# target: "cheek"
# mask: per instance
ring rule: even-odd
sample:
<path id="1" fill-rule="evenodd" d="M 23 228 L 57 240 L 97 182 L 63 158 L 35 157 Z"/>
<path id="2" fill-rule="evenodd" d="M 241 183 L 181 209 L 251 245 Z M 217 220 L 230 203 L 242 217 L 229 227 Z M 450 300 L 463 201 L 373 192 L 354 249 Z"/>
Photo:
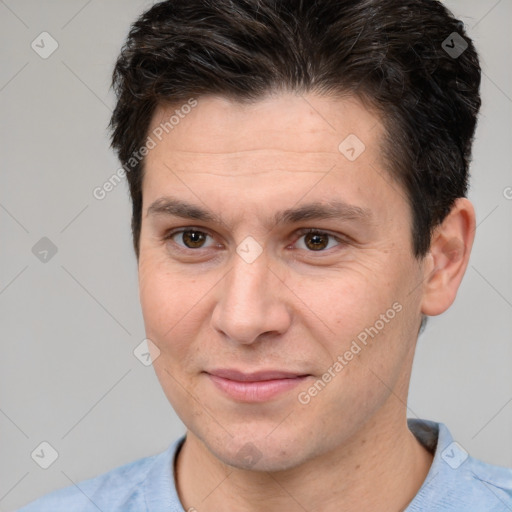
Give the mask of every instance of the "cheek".
<path id="1" fill-rule="evenodd" d="M 166 396 L 182 419 L 188 414 L 190 395 L 184 391 L 185 388 L 193 391 L 188 373 L 193 372 L 197 358 L 195 341 L 200 324 L 201 306 L 194 280 L 176 271 L 170 272 L 168 265 L 158 254 L 151 255 L 148 251 L 139 258 L 139 293 L 145 327 L 146 336 L 158 347 L 159 353 L 153 364 L 154 371 Z"/>
<path id="2" fill-rule="evenodd" d="M 169 350 L 171 339 L 180 339 L 175 337 L 175 331 L 182 328 L 194 298 L 191 292 L 194 288 L 194 284 L 184 278 L 177 272 L 170 273 L 164 262 L 155 254 L 141 254 L 139 265 L 139 294 L 146 331 L 147 336 L 155 342 L 161 351 Z"/>
<path id="3" fill-rule="evenodd" d="M 383 273 L 373 273 L 369 274 L 355 266 L 336 270 L 320 279 L 303 279 L 295 281 L 290 287 L 312 313 L 310 328 L 314 331 L 327 325 L 330 335 L 342 334 L 342 339 L 357 335 L 359 331 L 374 323 L 380 314 L 385 312 L 392 304 L 396 298 L 391 286 L 379 277 Z"/>
<path id="4" fill-rule="evenodd" d="M 309 288 L 305 282 L 297 294 L 302 297 L 312 311 L 316 312 L 329 329 L 326 346 L 333 361 L 341 357 L 343 365 L 347 365 L 347 371 L 343 370 L 335 381 L 344 388 L 350 373 L 352 381 L 349 386 L 355 386 L 354 397 L 364 390 L 368 392 L 367 401 L 372 403 L 372 392 L 378 393 L 378 378 L 375 383 L 377 388 L 368 387 L 368 382 L 376 379 L 372 371 L 386 381 L 393 381 L 396 377 L 397 368 L 401 366 L 409 345 L 408 340 L 410 317 L 414 312 L 408 305 L 411 299 L 406 297 L 409 290 L 404 288 L 405 280 L 392 273 L 396 270 L 389 266 L 387 272 L 379 271 L 368 273 L 352 268 L 329 279 L 330 287 L 317 284 Z M 309 328 L 314 337 L 320 326 L 317 319 L 313 316 Z"/>
<path id="5" fill-rule="evenodd" d="M 212 307 L 209 300 L 209 296 L 218 278 L 203 276 L 199 278 L 190 272 L 172 266 L 155 251 L 152 255 L 149 251 L 139 259 L 139 294 L 147 337 L 155 343 L 160 351 L 160 364 L 179 372 L 184 372 L 188 367 L 192 370 L 197 365 L 198 353 L 198 334 L 210 320 Z"/>

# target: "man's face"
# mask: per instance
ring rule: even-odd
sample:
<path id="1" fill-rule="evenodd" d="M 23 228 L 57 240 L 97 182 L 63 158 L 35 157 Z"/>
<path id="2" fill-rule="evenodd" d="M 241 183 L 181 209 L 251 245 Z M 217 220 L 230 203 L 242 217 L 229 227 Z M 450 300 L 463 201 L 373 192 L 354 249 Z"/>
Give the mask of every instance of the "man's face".
<path id="1" fill-rule="evenodd" d="M 161 351 L 153 364 L 165 394 L 192 435 L 201 440 L 216 457 L 233 466 L 273 470 L 289 468 L 339 448 L 349 449 L 361 431 L 378 422 L 381 430 L 402 421 L 412 358 L 420 320 L 424 267 L 412 255 L 411 216 L 404 193 L 384 169 L 380 146 L 384 133 L 381 121 L 354 98 L 340 99 L 282 94 L 247 106 L 214 96 L 200 97 L 195 108 L 159 107 L 148 133 L 158 144 L 146 155 L 139 267 L 140 295 L 147 336 Z M 179 109 L 179 122 L 160 141 L 151 133 Z M 196 209 L 178 207 L 163 208 L 165 200 L 186 203 Z M 319 209 L 338 207 L 336 215 L 322 216 Z M 208 213 L 210 218 L 196 215 L 200 209 Z"/>

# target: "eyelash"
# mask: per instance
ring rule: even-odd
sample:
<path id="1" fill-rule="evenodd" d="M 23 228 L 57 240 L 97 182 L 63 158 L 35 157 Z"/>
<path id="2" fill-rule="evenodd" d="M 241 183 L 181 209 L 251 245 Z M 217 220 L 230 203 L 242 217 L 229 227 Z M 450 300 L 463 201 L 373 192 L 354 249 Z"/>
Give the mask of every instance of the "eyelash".
<path id="1" fill-rule="evenodd" d="M 335 240 L 338 244 L 338 247 L 346 245 L 347 241 L 340 237 L 319 229 L 313 228 L 303 228 L 296 231 L 294 235 L 298 237 L 295 243 L 304 236 L 308 234 L 314 234 L 323 235 Z M 165 234 L 162 238 L 163 241 L 170 241 L 176 235 L 189 231 L 199 232 L 213 238 L 213 236 L 205 230 L 191 226 L 189 227 L 173 230 Z M 173 242 L 179 251 L 188 252 L 194 251 L 198 252 L 205 248 L 201 247 L 196 249 L 183 247 L 175 242 Z M 326 253 L 331 249 L 324 249 L 316 251 L 308 250 L 309 253 Z"/>

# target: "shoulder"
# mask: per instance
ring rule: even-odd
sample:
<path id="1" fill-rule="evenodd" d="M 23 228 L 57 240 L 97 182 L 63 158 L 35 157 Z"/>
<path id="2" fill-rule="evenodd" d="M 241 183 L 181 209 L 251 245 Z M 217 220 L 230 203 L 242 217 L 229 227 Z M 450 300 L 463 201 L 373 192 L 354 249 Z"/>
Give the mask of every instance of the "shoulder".
<path id="1" fill-rule="evenodd" d="M 101 510 L 112 512 L 137 512 L 149 510 L 146 500 L 148 492 L 148 486 L 151 486 L 152 499 L 160 499 L 158 495 L 162 493 L 172 494 L 174 490 L 172 472 L 172 460 L 180 440 L 171 444 L 164 452 L 136 460 L 113 469 L 96 477 L 88 479 L 52 492 L 36 500 L 21 508 L 16 512 L 67 512 L 71 511 L 82 512 L 89 512 Z M 170 500 L 169 495 L 161 499 Z"/>
<path id="2" fill-rule="evenodd" d="M 489 504 L 489 511 L 508 511 L 512 510 L 512 469 L 488 464 L 484 462 L 469 456 L 467 460 L 459 469 L 461 469 L 460 477 L 467 483 L 468 501 L 475 500 Z"/>
<path id="3" fill-rule="evenodd" d="M 471 456 L 461 445 L 453 439 L 448 429 L 444 424 L 421 420 L 409 421 L 409 426 L 423 445 L 433 452 L 434 458 L 432 466 L 422 487 L 413 501 L 407 509 L 407 512 L 417 512 L 431 510 L 442 512 L 452 512 L 464 510 L 466 512 L 510 512 L 512 508 L 512 469 L 488 464 Z"/>

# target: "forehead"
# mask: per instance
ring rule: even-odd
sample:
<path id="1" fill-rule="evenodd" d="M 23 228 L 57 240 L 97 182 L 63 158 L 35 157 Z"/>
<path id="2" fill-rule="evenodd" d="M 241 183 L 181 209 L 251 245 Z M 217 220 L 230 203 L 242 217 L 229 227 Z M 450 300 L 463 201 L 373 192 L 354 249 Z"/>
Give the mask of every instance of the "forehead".
<path id="1" fill-rule="evenodd" d="M 376 148 L 372 147 L 382 136 L 383 128 L 376 114 L 368 110 L 356 97 L 332 98 L 323 96 L 283 93 L 278 95 L 268 96 L 252 103 L 242 103 L 223 97 L 211 95 L 197 98 L 195 106 L 188 107 L 186 102 L 170 106 L 160 105 L 155 111 L 149 129 L 149 133 L 162 132 L 167 148 L 179 153 L 193 152 L 197 155 L 202 153 L 223 154 L 263 150 L 270 152 L 274 150 L 304 153 L 329 153 L 339 156 L 339 145 L 349 134 L 355 134 L 371 152 Z"/>
<path id="2" fill-rule="evenodd" d="M 386 177 L 381 160 L 381 143 L 384 132 L 379 118 L 354 97 L 330 98 L 311 95 L 281 94 L 246 105 L 219 96 L 205 96 L 196 99 L 195 107 L 185 108 L 191 102 L 157 107 L 148 132 L 156 144 L 146 157 L 143 185 L 143 217 L 147 215 L 149 206 L 165 196 L 184 198 L 187 202 L 237 218 L 251 216 L 264 209 L 260 215 L 267 223 L 288 208 L 303 203 L 331 203 L 338 200 L 367 211 L 374 210 L 373 216 L 384 220 L 392 214 L 388 205 L 401 199 Z"/>

